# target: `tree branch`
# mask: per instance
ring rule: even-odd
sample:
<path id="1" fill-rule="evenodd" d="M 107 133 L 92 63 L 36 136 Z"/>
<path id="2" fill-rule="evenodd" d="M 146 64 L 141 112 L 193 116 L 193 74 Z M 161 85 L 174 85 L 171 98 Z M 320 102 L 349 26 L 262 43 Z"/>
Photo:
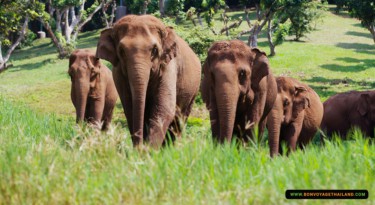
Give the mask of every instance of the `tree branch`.
<path id="1" fill-rule="evenodd" d="M 20 43 L 21 41 L 24 37 L 26 33 L 27 26 L 29 21 L 29 17 L 27 16 L 26 16 L 18 37 L 16 41 L 11 45 L 6 54 L 1 63 L 0 61 L 0 72 L 6 69 L 7 67 L 6 63 L 7 63 L 12 53 L 15 49 Z"/>

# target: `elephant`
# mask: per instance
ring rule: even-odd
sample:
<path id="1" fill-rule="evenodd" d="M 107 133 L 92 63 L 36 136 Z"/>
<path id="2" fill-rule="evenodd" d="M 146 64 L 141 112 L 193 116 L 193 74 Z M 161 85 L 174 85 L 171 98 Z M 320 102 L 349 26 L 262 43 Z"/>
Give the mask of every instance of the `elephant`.
<path id="1" fill-rule="evenodd" d="M 71 55 L 69 61 L 69 68 L 68 73 L 71 79 L 71 99 L 76 110 L 76 122 L 79 123 L 85 121 L 93 124 L 103 130 L 107 130 L 111 122 L 114 108 L 118 96 L 113 79 L 111 71 L 104 65 L 100 61 L 95 55 L 95 52 L 87 49 L 76 49 Z"/>
<path id="2" fill-rule="evenodd" d="M 158 19 L 150 15 L 127 15 L 116 22 L 114 26 L 101 32 L 97 48 L 97 57 L 107 60 L 113 64 L 113 76 L 124 110 L 134 147 L 139 148 L 146 142 L 153 148 L 158 148 L 169 142 L 166 138 L 167 133 L 172 142 L 177 138 L 181 138 L 181 133 L 192 108 L 196 96 L 199 90 L 201 75 L 201 67 L 200 60 L 186 42 L 176 34 L 173 28 L 166 26 Z"/>
<path id="3" fill-rule="evenodd" d="M 351 91 L 334 95 L 324 102 L 324 113 L 323 120 L 321 126 L 322 130 L 326 132 L 328 136 L 332 136 L 333 133 L 339 134 L 342 139 L 346 139 L 348 132 L 352 127 L 356 127 L 360 129 L 365 136 L 374 137 L 375 121 L 375 90 L 370 91 Z"/>
<path id="4" fill-rule="evenodd" d="M 270 152 L 270 156 L 273 157 L 282 153 L 281 141 L 286 141 L 288 149 L 288 154 L 291 152 L 296 150 L 297 144 L 300 148 L 304 148 L 313 138 L 320 126 L 323 116 L 323 105 L 317 93 L 307 85 L 300 82 L 295 79 L 288 77 L 277 77 L 276 80 L 278 88 L 278 91 L 275 103 L 267 118 L 268 140 Z"/>
<path id="5" fill-rule="evenodd" d="M 231 40 L 229 41 L 219 41 L 214 43 L 209 49 L 207 58 L 203 66 L 203 78 L 201 88 L 202 98 L 209 112 L 213 139 L 216 143 L 230 142 L 234 134 L 241 141 L 245 143 L 255 139 L 255 127 L 259 128 L 259 136 L 261 136 L 265 127 L 265 120 L 267 115 L 272 108 L 277 94 L 277 87 L 275 79 L 271 71 L 266 54 L 257 48 L 251 48 L 239 40 Z"/>

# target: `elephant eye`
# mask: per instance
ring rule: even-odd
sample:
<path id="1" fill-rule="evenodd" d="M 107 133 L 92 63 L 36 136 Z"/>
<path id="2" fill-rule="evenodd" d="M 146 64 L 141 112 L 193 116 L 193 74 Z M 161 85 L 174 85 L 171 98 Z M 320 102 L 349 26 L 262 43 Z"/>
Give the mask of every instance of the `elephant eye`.
<path id="1" fill-rule="evenodd" d="M 289 105 L 289 101 L 286 99 L 285 98 L 283 105 L 284 106 L 288 106 Z"/>
<path id="2" fill-rule="evenodd" d="M 241 70 L 239 73 L 239 79 L 241 84 L 245 83 L 246 77 L 246 71 L 245 70 Z"/>
<path id="3" fill-rule="evenodd" d="M 156 56 L 158 55 L 158 50 L 156 45 L 152 48 L 151 55 L 155 57 Z"/>

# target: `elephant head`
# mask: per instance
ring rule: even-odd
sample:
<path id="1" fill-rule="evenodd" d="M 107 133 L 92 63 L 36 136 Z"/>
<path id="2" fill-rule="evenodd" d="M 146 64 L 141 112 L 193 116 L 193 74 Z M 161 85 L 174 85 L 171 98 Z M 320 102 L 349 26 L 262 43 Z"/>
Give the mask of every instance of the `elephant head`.
<path id="1" fill-rule="evenodd" d="M 211 124 L 214 140 L 218 137 L 219 143 L 225 140 L 230 141 L 232 137 L 237 113 L 247 112 L 254 102 L 256 92 L 260 92 L 260 82 L 270 71 L 268 60 L 265 54 L 256 48 L 252 49 L 241 41 L 236 40 L 230 41 L 222 41 L 214 43 L 209 50 L 207 58 L 203 66 L 204 75 L 201 88 L 202 92 L 202 97 L 207 107 L 210 111 Z"/>
<path id="2" fill-rule="evenodd" d="M 167 27 L 158 19 L 149 15 L 138 16 L 132 15 L 127 15 L 118 21 L 114 26 L 101 32 L 100 38 L 97 47 L 97 57 L 110 61 L 116 70 L 116 75 L 122 75 L 122 79 L 128 80 L 129 90 L 131 94 L 132 112 L 132 124 L 130 130 L 134 132 L 133 138 L 141 139 L 143 135 L 146 98 L 147 90 L 148 86 L 151 81 L 156 82 L 162 74 L 167 65 L 172 59 L 176 57 L 178 48 L 177 45 L 176 35 L 172 27 Z M 116 87 L 124 86 L 115 80 Z"/>
<path id="3" fill-rule="evenodd" d="M 361 116 L 365 116 L 367 115 L 369 120 L 370 119 L 373 122 L 375 122 L 375 91 L 368 91 L 370 92 L 362 93 L 360 96 L 359 102 L 358 102 L 357 106 L 357 110 Z"/>
<path id="4" fill-rule="evenodd" d="M 100 81 L 100 70 L 101 64 L 99 59 L 95 57 L 95 53 L 92 51 L 84 49 L 78 49 L 71 54 L 69 61 L 69 68 L 68 73 L 70 77 L 72 82 L 71 91 L 71 98 L 74 105 L 76 109 L 76 121 L 79 122 L 84 120 L 86 111 L 87 100 L 88 96 L 95 97 L 100 95 L 100 90 L 98 86 L 98 81 Z"/>
<path id="5" fill-rule="evenodd" d="M 283 123 L 288 124 L 296 119 L 301 112 L 308 107 L 310 107 L 310 100 L 309 98 L 307 89 L 302 85 L 298 84 L 298 83 L 291 80 L 283 77 L 280 77 L 276 79 L 278 87 L 278 92 L 279 98 L 282 102 L 283 110 Z"/>

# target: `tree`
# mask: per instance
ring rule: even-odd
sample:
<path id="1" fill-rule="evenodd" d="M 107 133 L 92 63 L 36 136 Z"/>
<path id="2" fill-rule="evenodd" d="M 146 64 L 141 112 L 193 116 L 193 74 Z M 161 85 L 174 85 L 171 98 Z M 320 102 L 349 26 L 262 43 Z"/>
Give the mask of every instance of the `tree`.
<path id="1" fill-rule="evenodd" d="M 245 34 L 250 33 L 248 40 L 248 45 L 252 47 L 257 47 L 258 35 L 263 29 L 267 24 L 267 35 L 270 48 L 271 52 L 271 56 L 276 54 L 275 50 L 276 44 L 273 43 L 272 37 L 274 32 L 277 28 L 288 20 L 290 20 L 292 25 L 290 28 L 294 30 L 296 35 L 298 39 L 304 35 L 311 30 L 311 22 L 316 19 L 310 16 L 318 16 L 316 10 L 311 10 L 311 5 L 316 7 L 317 1 L 313 0 L 255 0 L 256 16 L 256 21 L 250 21 L 249 16 L 247 9 L 245 9 L 246 18 L 249 28 L 248 30 L 245 30 L 239 33 L 238 37 Z M 283 29 L 283 32 L 278 34 L 285 34 L 285 29 Z"/>
<path id="2" fill-rule="evenodd" d="M 36 5 L 29 1 L 25 0 L 14 0 L 10 1 L 6 0 L 1 2 L 0 13 L 0 72 L 4 70 L 8 67 L 7 63 L 9 60 L 11 55 L 15 49 L 20 43 L 24 38 L 29 20 L 36 17 L 36 11 L 45 9 L 42 5 Z M 8 37 L 16 32 L 17 36 L 14 41 L 10 41 Z M 5 57 L 2 54 L 2 47 L 6 47 Z"/>
<path id="3" fill-rule="evenodd" d="M 49 0 L 45 3 L 48 5 L 48 12 L 40 12 L 40 20 L 46 29 L 48 33 L 51 37 L 54 44 L 57 47 L 59 55 L 59 58 L 64 58 L 70 55 L 70 54 L 75 48 L 76 40 L 80 31 L 84 25 L 90 21 L 95 13 L 99 11 L 103 7 L 107 7 L 111 4 L 113 0 L 106 0 L 96 1 L 89 8 L 85 8 L 86 0 Z M 55 30 L 54 32 L 51 25 L 55 25 Z M 62 27 L 65 30 L 62 33 Z"/>
<path id="4" fill-rule="evenodd" d="M 102 0 L 103 5 L 102 7 L 103 19 L 105 23 L 106 27 L 107 28 L 112 27 L 114 22 L 116 7 L 117 9 L 116 1 L 114 0 L 112 0 L 112 4 L 106 3 L 106 0 Z M 108 16 L 107 11 L 110 6 L 111 8 L 111 14 L 109 15 Z"/>
<path id="5" fill-rule="evenodd" d="M 349 10 L 350 14 L 361 21 L 362 26 L 369 30 L 373 37 L 374 44 L 375 42 L 375 1 L 373 0 L 346 0 Z"/>
<path id="6" fill-rule="evenodd" d="M 192 19 L 192 15 L 194 12 L 197 16 L 199 24 L 203 27 L 202 16 L 204 13 L 204 17 L 209 27 L 211 27 L 213 24 L 212 20 L 213 16 L 219 9 L 224 8 L 225 8 L 225 0 L 185 0 L 184 5 L 185 8 L 189 8 L 188 15 L 189 18 Z"/>

